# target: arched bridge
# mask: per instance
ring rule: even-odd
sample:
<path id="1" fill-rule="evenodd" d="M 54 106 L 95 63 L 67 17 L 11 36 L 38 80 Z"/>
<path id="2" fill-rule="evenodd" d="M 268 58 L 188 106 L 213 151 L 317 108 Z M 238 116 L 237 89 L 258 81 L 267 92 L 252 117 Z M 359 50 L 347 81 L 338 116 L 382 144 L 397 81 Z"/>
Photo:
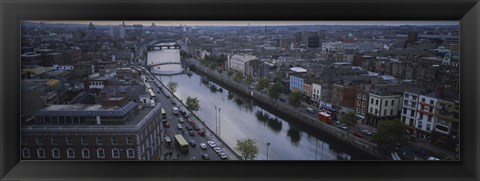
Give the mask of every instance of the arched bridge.
<path id="1" fill-rule="evenodd" d="M 157 43 L 148 45 L 147 48 L 150 52 L 150 50 L 154 50 L 171 49 L 180 49 L 181 46 L 179 44 L 172 42 L 168 43 Z"/>
<path id="2" fill-rule="evenodd" d="M 163 63 L 151 64 L 147 65 L 147 67 L 150 67 L 148 68 L 162 65 L 173 64 L 181 64 L 181 62 L 161 62 Z"/>

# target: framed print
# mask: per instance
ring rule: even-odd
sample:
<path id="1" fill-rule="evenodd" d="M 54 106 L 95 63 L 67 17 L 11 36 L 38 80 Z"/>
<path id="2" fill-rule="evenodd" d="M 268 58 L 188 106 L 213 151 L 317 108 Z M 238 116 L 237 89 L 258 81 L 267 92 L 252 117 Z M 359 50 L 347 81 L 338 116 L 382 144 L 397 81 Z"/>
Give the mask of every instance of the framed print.
<path id="1" fill-rule="evenodd" d="M 212 179 L 341 180 L 397 180 L 410 179 L 439 180 L 478 180 L 478 82 L 479 6 L 477 1 L 444 1 L 427 2 L 409 1 L 380 2 L 274 1 L 182 1 L 176 2 L 158 1 L 122 2 L 98 1 L 84 2 L 74 1 L 2 2 L 1 121 L 2 126 L 1 163 L 1 177 L 6 180 L 55 179 L 175 179 L 198 180 Z"/>

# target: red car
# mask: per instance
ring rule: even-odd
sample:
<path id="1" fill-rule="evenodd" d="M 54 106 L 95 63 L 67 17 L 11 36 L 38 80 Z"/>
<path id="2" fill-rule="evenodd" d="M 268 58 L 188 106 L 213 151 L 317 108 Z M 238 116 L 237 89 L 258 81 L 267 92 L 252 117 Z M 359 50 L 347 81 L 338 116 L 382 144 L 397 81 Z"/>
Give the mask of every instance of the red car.
<path id="1" fill-rule="evenodd" d="M 359 132 L 356 132 L 352 134 L 360 138 L 364 138 L 364 135 L 363 134 Z"/>

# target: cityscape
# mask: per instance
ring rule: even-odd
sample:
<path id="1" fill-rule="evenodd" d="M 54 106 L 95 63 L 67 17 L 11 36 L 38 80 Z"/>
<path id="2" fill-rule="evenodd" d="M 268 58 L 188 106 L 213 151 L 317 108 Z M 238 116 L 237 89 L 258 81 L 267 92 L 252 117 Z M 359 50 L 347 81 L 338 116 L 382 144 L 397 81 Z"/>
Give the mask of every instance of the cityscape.
<path id="1" fill-rule="evenodd" d="M 21 28 L 21 160 L 139 160 L 170 161 L 289 160 L 416 160 L 420 161 L 445 160 L 458 161 L 460 157 L 459 46 L 459 23 L 454 21 L 201 21 L 23 21 Z"/>

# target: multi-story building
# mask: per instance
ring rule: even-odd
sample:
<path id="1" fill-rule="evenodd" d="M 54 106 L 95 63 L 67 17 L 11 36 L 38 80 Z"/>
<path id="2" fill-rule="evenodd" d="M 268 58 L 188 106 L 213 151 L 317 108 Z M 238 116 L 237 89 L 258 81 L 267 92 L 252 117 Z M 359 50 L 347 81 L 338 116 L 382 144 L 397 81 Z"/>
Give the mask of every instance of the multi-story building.
<path id="1" fill-rule="evenodd" d="M 35 114 L 33 123 L 22 125 L 21 131 L 22 147 L 22 159 L 43 160 L 41 159 L 78 160 L 152 160 L 159 157 L 160 140 L 161 136 L 160 121 L 161 104 L 155 106 L 141 105 L 133 102 L 129 102 L 122 106 L 107 107 L 100 105 L 85 105 L 81 104 L 67 105 L 51 105 L 41 110 Z"/>
<path id="2" fill-rule="evenodd" d="M 455 150 L 458 154 L 458 150 L 459 138 L 459 121 L 460 123 L 459 114 L 459 100 L 447 100 L 439 99 L 435 105 L 434 115 L 436 118 L 436 122 L 434 126 L 434 130 L 431 135 L 431 143 L 438 145 L 451 150 Z"/>
<path id="3" fill-rule="evenodd" d="M 356 86 L 346 85 L 334 84 L 332 87 L 332 97 L 331 102 L 334 107 L 349 110 L 353 110 L 355 106 L 355 100 L 357 89 L 360 87 Z"/>
<path id="4" fill-rule="evenodd" d="M 401 95 L 388 91 L 378 91 L 373 93 L 369 93 L 369 98 L 367 118 L 367 124 L 372 126 L 377 127 L 380 121 L 397 117 L 399 111 L 399 107 L 401 98 Z"/>
<path id="5" fill-rule="evenodd" d="M 417 106 L 419 101 L 420 91 L 420 90 L 413 89 L 409 89 L 409 90 L 404 92 L 403 97 L 402 109 L 401 114 L 401 119 L 405 124 L 411 128 L 413 129 L 411 131 L 413 134 L 414 126 L 416 124 L 417 118 Z"/>
<path id="6" fill-rule="evenodd" d="M 245 63 L 252 60 L 257 59 L 257 57 L 252 55 L 244 54 L 235 54 L 227 56 L 227 65 L 230 70 L 234 70 L 239 71 L 243 73 L 245 73 Z"/>
<path id="7" fill-rule="evenodd" d="M 436 119 L 434 115 L 434 107 L 438 99 L 436 97 L 434 92 L 424 95 L 419 95 L 419 97 L 417 107 L 417 116 L 416 114 L 417 121 L 418 122 L 414 123 L 415 129 L 415 136 L 418 137 L 423 138 L 427 138 L 429 139 L 434 128 L 436 121 Z"/>
<path id="8" fill-rule="evenodd" d="M 355 98 L 355 111 L 357 119 L 361 121 L 363 123 L 365 123 L 365 121 L 368 109 L 369 97 L 369 92 L 372 85 L 370 84 L 368 85 L 363 85 L 357 90 L 357 94 Z"/>
<path id="9" fill-rule="evenodd" d="M 262 61 L 257 59 L 255 59 L 245 63 L 245 76 L 252 76 L 253 80 L 256 81 L 261 77 L 268 77 L 269 73 L 269 65 Z"/>
<path id="10" fill-rule="evenodd" d="M 304 81 L 303 89 L 304 93 L 304 95 L 308 97 L 309 98 L 313 97 L 312 96 L 312 91 L 313 93 L 312 86 L 312 80 L 309 78 L 305 78 Z"/>
<path id="11" fill-rule="evenodd" d="M 295 92 L 298 91 L 302 93 L 304 92 L 303 87 L 304 89 L 304 81 L 303 74 L 291 74 L 290 77 L 290 84 L 289 89 L 291 92 Z"/>

